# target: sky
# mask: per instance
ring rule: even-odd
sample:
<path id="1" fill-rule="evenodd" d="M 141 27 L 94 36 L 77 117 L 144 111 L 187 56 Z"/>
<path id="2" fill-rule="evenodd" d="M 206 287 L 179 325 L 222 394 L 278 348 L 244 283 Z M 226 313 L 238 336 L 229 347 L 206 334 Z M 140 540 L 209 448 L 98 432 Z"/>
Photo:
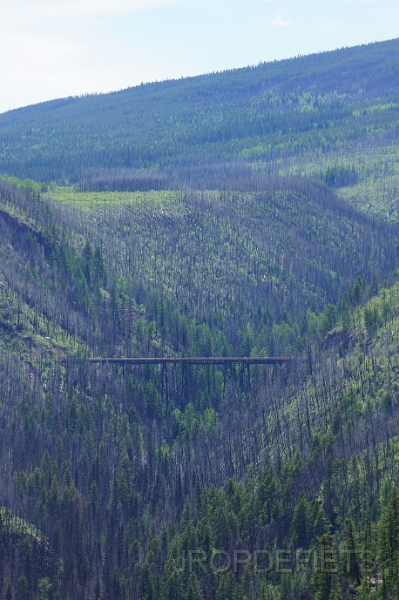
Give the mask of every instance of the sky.
<path id="1" fill-rule="evenodd" d="M 279 59 L 399 37 L 399 0 L 0 0 L 0 112 L 55 98 L 119 90 L 146 82 L 164 80 L 246 66 Z"/>

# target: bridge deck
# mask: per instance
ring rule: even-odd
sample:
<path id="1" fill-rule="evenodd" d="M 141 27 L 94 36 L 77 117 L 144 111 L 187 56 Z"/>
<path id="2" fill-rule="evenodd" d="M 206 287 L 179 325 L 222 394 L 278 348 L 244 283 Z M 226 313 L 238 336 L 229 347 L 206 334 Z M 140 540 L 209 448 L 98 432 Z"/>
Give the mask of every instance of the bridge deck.
<path id="1" fill-rule="evenodd" d="M 268 365 L 288 363 L 293 360 L 288 357 L 178 357 L 159 357 L 155 358 L 152 357 L 148 358 L 90 358 L 83 362 L 99 364 L 104 363 L 108 364 L 135 365 L 160 365 L 164 364 L 213 365 L 226 365 L 233 364 L 256 365 Z"/>

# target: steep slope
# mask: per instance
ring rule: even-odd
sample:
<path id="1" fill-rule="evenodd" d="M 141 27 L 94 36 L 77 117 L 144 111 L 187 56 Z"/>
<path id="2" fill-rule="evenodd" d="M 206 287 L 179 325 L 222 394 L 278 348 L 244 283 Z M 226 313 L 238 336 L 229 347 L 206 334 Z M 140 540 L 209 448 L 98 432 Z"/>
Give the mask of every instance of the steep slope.
<path id="1" fill-rule="evenodd" d="M 398 226 L 385 220 L 397 220 L 398 170 L 397 40 L 187 80 L 149 85 L 109 95 L 57 101 L 0 115 L 1 171 L 46 180 L 74 180 L 74 188 L 0 177 L 0 597 L 45 600 L 334 600 L 354 597 L 393 600 L 399 588 L 399 445 L 399 343 Z M 87 356 L 286 355 L 294 362 L 274 367 L 156 366 L 137 367 L 88 364 Z M 342 198 L 386 219 L 381 222 L 348 205 Z"/>
<path id="2" fill-rule="evenodd" d="M 151 193 L 128 194 L 108 193 L 79 193 L 63 188 L 51 192 L 46 196 L 62 199 L 66 220 L 72 208 L 80 210 L 74 217 L 76 228 L 92 242 L 106 248 L 110 276 L 115 282 L 124 281 L 123 287 L 116 283 L 117 290 L 145 304 L 158 329 L 163 317 L 165 332 L 170 325 L 159 300 L 167 301 L 184 316 L 185 326 L 194 327 L 193 321 L 222 331 L 234 353 L 242 354 L 248 325 L 258 341 L 255 345 L 264 351 L 278 352 L 279 345 L 273 327 L 283 320 L 303 322 L 308 309 L 320 309 L 330 302 L 336 302 L 359 275 L 370 282 L 374 271 L 387 276 L 396 266 L 398 251 L 396 227 L 376 223 L 339 200 L 333 191 L 320 182 L 304 178 L 289 178 L 270 181 L 261 192 Z M 182 342 L 182 330 L 176 351 L 189 351 L 188 341 Z M 154 293 L 159 297 L 151 306 L 151 298 Z M 198 353 L 199 349 L 191 348 L 191 352 Z"/>
<path id="3" fill-rule="evenodd" d="M 392 228 L 379 226 L 338 201 L 332 192 L 319 183 L 292 180 L 258 194 L 133 194 L 118 205 L 111 194 L 84 194 L 62 189 L 63 202 L 42 198 L 35 187 L 23 184 L 26 191 L 1 183 L 0 371 L 1 399 L 0 476 L 0 534 L 4 596 L 28 589 L 32 598 L 48 597 L 83 599 L 156 598 L 182 600 L 193 598 L 255 597 L 271 599 L 313 597 L 323 586 L 315 563 L 288 579 L 276 570 L 260 575 L 249 566 L 222 573 L 208 567 L 212 551 L 262 551 L 318 549 L 318 544 L 339 544 L 351 536 L 359 553 L 370 542 L 378 559 L 370 572 L 370 580 L 383 580 L 387 590 L 394 590 L 396 554 L 384 550 L 396 518 L 398 408 L 398 284 L 378 292 L 378 276 L 395 278 L 396 236 Z M 209 367 L 132 368 L 64 361 L 67 355 L 117 354 L 226 353 L 232 348 L 247 354 L 264 351 L 272 336 L 275 345 L 298 359 L 290 366 L 225 370 Z M 293 300 L 291 317 L 268 305 L 267 296 L 256 298 L 260 311 L 252 304 L 257 278 L 247 265 L 278 248 L 284 236 L 292 244 L 285 247 L 298 295 L 309 285 L 309 275 L 328 263 L 337 272 L 336 303 L 317 311 L 318 303 L 331 292 L 320 273 L 313 284 L 317 294 L 307 300 L 305 319 L 294 321 L 302 312 Z M 219 277 L 210 269 L 197 281 L 188 267 L 198 252 L 194 232 L 204 230 L 204 264 L 226 271 Z M 343 550 L 333 584 L 344 599 L 350 588 L 359 589 L 356 569 L 346 573 Z M 228 318 L 207 300 L 243 289 Z M 182 552 L 205 552 L 207 568 L 181 569 Z M 281 298 L 290 281 L 284 279 L 284 270 L 274 280 Z M 229 283 L 229 252 L 234 270 L 243 277 Z M 227 213 L 238 211 L 240 226 L 234 230 Z M 301 245 L 303 269 L 293 260 Z M 357 276 L 358 271 L 370 272 L 370 283 Z M 177 305 L 174 295 L 177 290 L 185 299 Z M 369 542 L 362 529 L 366 524 L 372 534 Z M 204 287 L 208 294 L 193 302 Z M 323 254 L 326 243 L 331 255 Z"/>

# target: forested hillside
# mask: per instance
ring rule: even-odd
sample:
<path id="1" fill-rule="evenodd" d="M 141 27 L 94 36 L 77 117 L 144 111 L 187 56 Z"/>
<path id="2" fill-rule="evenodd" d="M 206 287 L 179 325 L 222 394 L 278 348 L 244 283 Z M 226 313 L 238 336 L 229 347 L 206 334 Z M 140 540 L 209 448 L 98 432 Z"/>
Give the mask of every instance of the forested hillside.
<path id="1" fill-rule="evenodd" d="M 399 230 L 397 214 L 398 40 L 203 77 L 148 85 L 114 94 L 56 101 L 0 115 L 0 332 L 0 599 L 9 600 L 301 600 L 394 599 L 399 591 Z M 92 357 L 194 357 L 284 356 L 293 360 L 277 365 L 134 365 L 87 362 Z"/>
<path id="2" fill-rule="evenodd" d="M 398 191 L 397 148 L 399 125 L 398 80 L 399 40 L 346 49 L 193 78 L 144 85 L 111 94 L 66 98 L 0 114 L 0 173 L 47 182 L 72 183 L 87 191 L 104 189 L 125 191 L 211 187 L 215 189 L 258 188 L 270 175 L 293 174 L 318 176 L 334 187 L 341 188 L 345 198 L 375 214 L 397 218 Z"/>

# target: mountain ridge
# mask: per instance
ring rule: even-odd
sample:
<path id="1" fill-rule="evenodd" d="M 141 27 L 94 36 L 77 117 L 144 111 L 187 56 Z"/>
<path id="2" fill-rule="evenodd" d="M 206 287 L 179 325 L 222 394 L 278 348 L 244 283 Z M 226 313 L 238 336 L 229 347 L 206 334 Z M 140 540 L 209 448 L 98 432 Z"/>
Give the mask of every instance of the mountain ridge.
<path id="1" fill-rule="evenodd" d="M 223 69 L 219 71 L 203 73 L 203 74 L 143 83 L 118 90 L 107 92 L 98 92 L 66 97 L 60 97 L 8 110 L 0 114 L 0 118 L 10 113 L 22 112 L 39 107 L 53 109 L 76 101 L 102 97 L 111 97 L 134 92 L 146 92 L 148 89 L 174 87 L 178 87 L 187 83 L 191 83 L 200 82 L 204 79 L 213 78 L 217 78 L 222 75 L 233 75 L 248 74 L 254 71 L 259 71 L 271 69 L 278 65 L 284 66 L 291 65 L 297 69 L 301 62 L 308 62 L 319 59 L 321 57 L 336 57 L 338 62 L 347 57 L 344 55 L 354 53 L 358 54 L 362 52 L 366 54 L 377 47 L 382 48 L 383 45 L 385 55 L 388 47 L 390 51 L 397 50 L 399 45 L 399 38 L 392 38 L 394 39 L 383 41 L 378 41 L 360 45 L 342 47 L 332 50 L 322 51 L 304 55 L 299 55 L 288 58 L 269 61 L 261 61 L 256 65 L 250 65 L 243 67 L 228 69 Z M 164 91 L 161 89 L 156 89 L 156 91 Z"/>
<path id="2" fill-rule="evenodd" d="M 304 159 L 298 154 L 344 152 L 343 141 L 348 155 L 351 146 L 365 142 L 372 137 L 378 147 L 378 136 L 399 127 L 396 103 L 399 87 L 396 69 L 399 53 L 399 39 L 353 48 L 191 78 L 144 85 L 109 94 L 55 100 L 0 115 L 0 173 L 44 181 L 80 181 L 88 169 L 139 169 L 166 172 L 194 165 L 239 162 L 255 163 L 261 161 L 272 163 L 281 160 L 288 166 L 290 160 L 297 162 L 299 170 L 304 168 Z"/>

